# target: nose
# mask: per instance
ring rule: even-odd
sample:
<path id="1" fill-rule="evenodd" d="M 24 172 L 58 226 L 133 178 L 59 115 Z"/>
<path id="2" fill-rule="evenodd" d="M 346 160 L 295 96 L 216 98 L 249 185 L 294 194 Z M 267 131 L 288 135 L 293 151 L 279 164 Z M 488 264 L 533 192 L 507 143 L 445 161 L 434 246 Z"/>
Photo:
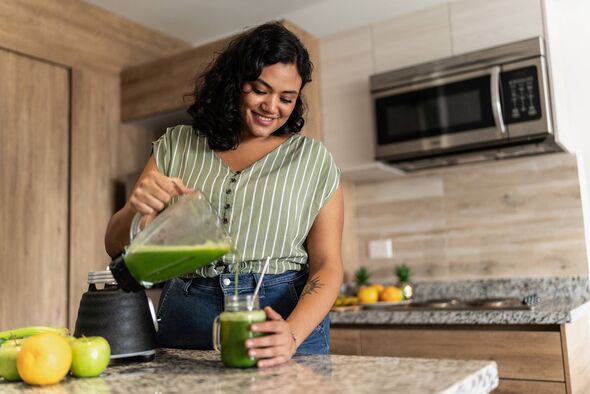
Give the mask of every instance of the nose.
<path id="1" fill-rule="evenodd" d="M 276 114 L 278 106 L 278 102 L 279 98 L 277 95 L 270 94 L 266 96 L 264 101 L 262 102 L 261 107 L 263 110 L 269 114 Z"/>

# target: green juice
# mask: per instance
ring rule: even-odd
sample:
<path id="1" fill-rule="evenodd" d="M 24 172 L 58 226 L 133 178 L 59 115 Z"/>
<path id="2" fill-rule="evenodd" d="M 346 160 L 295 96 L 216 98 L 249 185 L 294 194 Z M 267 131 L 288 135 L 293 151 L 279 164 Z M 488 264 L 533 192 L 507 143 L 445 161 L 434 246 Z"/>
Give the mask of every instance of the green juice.
<path id="1" fill-rule="evenodd" d="M 257 359 L 248 355 L 248 350 L 245 345 L 246 339 L 257 337 L 264 335 L 263 333 L 253 333 L 250 329 L 250 325 L 255 322 L 262 322 L 266 321 L 266 313 L 262 310 L 256 310 L 252 311 L 224 312 L 219 316 L 220 326 L 220 335 L 221 355 L 222 361 L 225 366 L 243 368 L 256 366 Z"/>
<path id="2" fill-rule="evenodd" d="M 168 245 L 164 246 L 150 245 L 140 245 L 129 249 L 124 256 L 125 264 L 133 276 L 138 282 L 151 283 L 161 282 L 185 274 L 190 273 L 231 251 L 231 245 L 228 243 L 218 243 L 208 242 L 204 244 L 187 246 L 177 245 Z"/>

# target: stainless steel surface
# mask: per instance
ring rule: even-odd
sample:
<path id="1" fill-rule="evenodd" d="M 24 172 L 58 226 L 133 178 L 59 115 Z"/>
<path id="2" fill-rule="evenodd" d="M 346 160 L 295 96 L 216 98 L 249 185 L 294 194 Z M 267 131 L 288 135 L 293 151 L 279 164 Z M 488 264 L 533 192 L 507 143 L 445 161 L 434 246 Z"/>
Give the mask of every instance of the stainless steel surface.
<path id="1" fill-rule="evenodd" d="M 456 298 L 439 300 L 441 299 L 428 300 L 401 305 L 391 305 L 383 308 L 391 311 L 401 310 L 409 311 L 414 310 L 429 310 L 442 311 L 446 310 L 450 311 L 467 310 L 493 311 L 494 310 L 533 310 L 539 302 L 529 304 L 518 298 L 509 297 L 507 298 L 495 298 L 469 299 L 463 300 Z"/>
<path id="2" fill-rule="evenodd" d="M 486 75 L 490 75 L 491 97 L 491 108 L 495 126 L 448 133 L 437 136 L 422 137 L 416 132 L 416 139 L 397 142 L 375 144 L 376 158 L 403 171 L 415 171 L 429 168 L 544 153 L 564 151 L 562 147 L 557 141 L 553 133 L 549 88 L 544 45 L 541 37 L 536 37 L 511 44 L 499 46 L 371 76 L 371 93 L 374 101 L 381 98 L 445 85 Z M 537 70 L 538 94 L 541 119 L 505 123 L 500 88 L 502 73 L 527 67 L 533 65 Z"/>
<path id="3" fill-rule="evenodd" d="M 496 126 L 501 135 L 506 135 L 506 126 L 503 119 L 502 112 L 502 106 L 500 96 L 500 77 L 499 79 L 501 68 L 498 66 L 494 66 L 490 71 L 491 76 L 490 83 L 491 100 L 492 108 L 493 115 Z"/>
<path id="4" fill-rule="evenodd" d="M 498 46 L 462 55 L 454 56 L 434 61 L 374 75 L 370 79 L 371 91 L 375 92 L 401 85 L 414 85 L 422 81 L 484 68 L 488 68 L 499 63 L 508 63 L 534 57 L 545 56 L 545 50 L 541 37 L 537 37 L 520 41 L 511 44 Z"/>

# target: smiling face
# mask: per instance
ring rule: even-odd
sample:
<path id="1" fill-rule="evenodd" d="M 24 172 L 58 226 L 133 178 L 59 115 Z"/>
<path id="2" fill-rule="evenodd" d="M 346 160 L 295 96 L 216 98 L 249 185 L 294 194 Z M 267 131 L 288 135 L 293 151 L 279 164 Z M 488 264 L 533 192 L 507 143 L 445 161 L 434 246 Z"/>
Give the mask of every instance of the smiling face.
<path id="1" fill-rule="evenodd" d="M 241 112 L 244 128 L 243 138 L 247 139 L 254 138 L 267 138 L 286 123 L 294 108 L 301 87 L 302 81 L 295 64 L 277 63 L 264 67 L 257 80 L 244 83 L 242 89 L 243 93 L 241 99 Z"/>

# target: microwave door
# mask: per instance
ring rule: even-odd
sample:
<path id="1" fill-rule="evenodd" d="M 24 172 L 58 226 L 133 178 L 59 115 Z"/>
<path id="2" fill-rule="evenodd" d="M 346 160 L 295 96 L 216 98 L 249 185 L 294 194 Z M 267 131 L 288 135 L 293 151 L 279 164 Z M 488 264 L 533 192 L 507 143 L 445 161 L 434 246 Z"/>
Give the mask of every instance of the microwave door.
<path id="1" fill-rule="evenodd" d="M 440 78 L 395 89 L 391 89 L 374 94 L 377 129 L 377 156 L 392 159 L 418 153 L 426 154 L 447 150 L 452 150 L 478 144 L 507 138 L 505 126 L 503 126 L 501 101 L 499 87 L 500 68 L 493 68 Z"/>

